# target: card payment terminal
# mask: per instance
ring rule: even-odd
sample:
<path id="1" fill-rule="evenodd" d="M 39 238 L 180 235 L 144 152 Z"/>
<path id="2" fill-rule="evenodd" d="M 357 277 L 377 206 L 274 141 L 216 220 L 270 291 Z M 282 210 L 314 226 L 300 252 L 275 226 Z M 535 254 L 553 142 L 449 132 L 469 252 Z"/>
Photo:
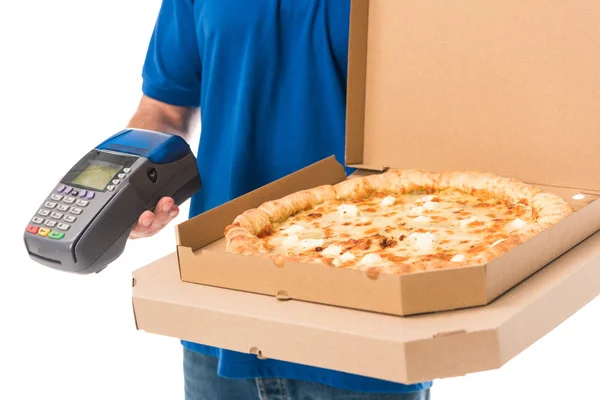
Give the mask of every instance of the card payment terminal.
<path id="1" fill-rule="evenodd" d="M 31 258 L 42 265 L 69 272 L 84 274 L 99 272 L 122 254 L 130 232 L 144 210 L 154 210 L 159 199 L 166 196 L 172 197 L 178 206 L 202 187 L 195 156 L 186 142 L 182 137 L 158 132 L 134 129 L 126 129 L 114 135 L 89 152 L 73 166 L 41 204 L 28 224 L 24 236 L 25 244 Z"/>

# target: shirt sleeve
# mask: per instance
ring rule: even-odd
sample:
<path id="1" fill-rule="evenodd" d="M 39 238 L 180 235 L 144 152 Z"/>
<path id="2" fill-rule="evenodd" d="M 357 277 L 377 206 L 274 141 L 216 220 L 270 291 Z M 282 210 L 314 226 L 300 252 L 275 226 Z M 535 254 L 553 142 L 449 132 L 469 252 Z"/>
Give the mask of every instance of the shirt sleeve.
<path id="1" fill-rule="evenodd" d="M 142 92 L 147 96 L 156 100 L 177 106 L 198 107 L 200 103 L 201 71 L 201 64 L 196 33 L 193 7 L 190 0 L 163 0 L 150 41 L 142 71 Z"/>

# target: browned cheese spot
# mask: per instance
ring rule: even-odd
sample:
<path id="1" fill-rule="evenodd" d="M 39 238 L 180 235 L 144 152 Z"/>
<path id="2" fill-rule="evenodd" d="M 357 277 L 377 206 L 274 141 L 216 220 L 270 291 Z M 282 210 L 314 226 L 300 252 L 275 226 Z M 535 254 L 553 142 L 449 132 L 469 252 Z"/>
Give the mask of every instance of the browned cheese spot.
<path id="1" fill-rule="evenodd" d="M 389 260 L 395 263 L 402 263 L 408 260 L 409 258 L 410 257 L 399 256 L 391 255 L 393 256 L 389 257 Z"/>
<path id="2" fill-rule="evenodd" d="M 380 241 L 379 246 L 383 249 L 390 247 L 393 247 L 397 245 L 397 242 L 394 240 L 390 238 L 384 238 Z"/>
<path id="3" fill-rule="evenodd" d="M 485 225 L 485 223 L 481 221 L 474 221 L 470 223 L 467 225 L 470 227 L 476 227 Z"/>

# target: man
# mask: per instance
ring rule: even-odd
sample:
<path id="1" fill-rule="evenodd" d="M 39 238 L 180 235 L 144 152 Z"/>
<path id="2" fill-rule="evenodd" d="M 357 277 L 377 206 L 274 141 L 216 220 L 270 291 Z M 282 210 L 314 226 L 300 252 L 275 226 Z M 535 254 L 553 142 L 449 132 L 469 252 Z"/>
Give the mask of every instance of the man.
<path id="1" fill-rule="evenodd" d="M 188 139 L 192 118 L 200 109 L 202 125 L 197 159 L 204 186 L 191 200 L 190 217 L 194 216 L 333 154 L 340 162 L 344 161 L 345 137 L 345 108 L 350 0 L 163 0 L 143 68 L 143 97 L 128 126 L 178 134 Z M 409 386 L 274 360 L 260 360 L 254 356 L 183 341 L 186 400 L 210 399 L 429 399 L 430 382 Z M 171 198 L 163 198 L 153 212 L 145 211 L 131 234 L 132 238 L 151 236 L 168 224 L 180 211 Z"/>

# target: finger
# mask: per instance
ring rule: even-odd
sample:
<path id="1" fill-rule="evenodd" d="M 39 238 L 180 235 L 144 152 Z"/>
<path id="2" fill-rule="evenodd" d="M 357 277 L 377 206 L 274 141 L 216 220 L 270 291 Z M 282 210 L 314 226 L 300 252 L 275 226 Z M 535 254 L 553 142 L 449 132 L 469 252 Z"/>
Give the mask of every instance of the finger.
<path id="1" fill-rule="evenodd" d="M 179 208 L 175 205 L 173 205 L 167 210 L 166 206 L 161 212 L 155 212 L 156 217 L 152 223 L 151 230 L 158 231 L 162 229 L 170 223 L 179 213 Z"/>
<path id="2" fill-rule="evenodd" d="M 153 222 L 153 226 L 157 227 L 161 227 L 165 225 L 173 218 L 171 215 L 172 211 L 177 211 L 176 206 L 172 198 L 164 197 L 158 202 L 154 210 L 154 213 L 156 217 Z"/>
<path id="3" fill-rule="evenodd" d="M 179 214 L 179 208 L 170 197 L 165 197 L 160 200 L 155 208 L 154 213 L 150 211 L 145 211 L 139 218 L 137 223 L 132 230 L 129 236 L 132 239 L 147 237 L 154 235 L 162 229 Z"/>
<path id="4" fill-rule="evenodd" d="M 142 237 L 146 236 L 152 232 L 152 226 L 156 218 L 155 214 L 151 211 L 144 211 L 140 216 L 136 224 L 132 230 L 130 234 L 130 238 L 135 238 Z"/>
<path id="5" fill-rule="evenodd" d="M 159 200 L 154 210 L 154 212 L 157 216 L 158 217 L 162 217 L 167 216 L 170 212 L 174 205 L 174 201 L 172 198 L 168 197 L 164 197 Z"/>

